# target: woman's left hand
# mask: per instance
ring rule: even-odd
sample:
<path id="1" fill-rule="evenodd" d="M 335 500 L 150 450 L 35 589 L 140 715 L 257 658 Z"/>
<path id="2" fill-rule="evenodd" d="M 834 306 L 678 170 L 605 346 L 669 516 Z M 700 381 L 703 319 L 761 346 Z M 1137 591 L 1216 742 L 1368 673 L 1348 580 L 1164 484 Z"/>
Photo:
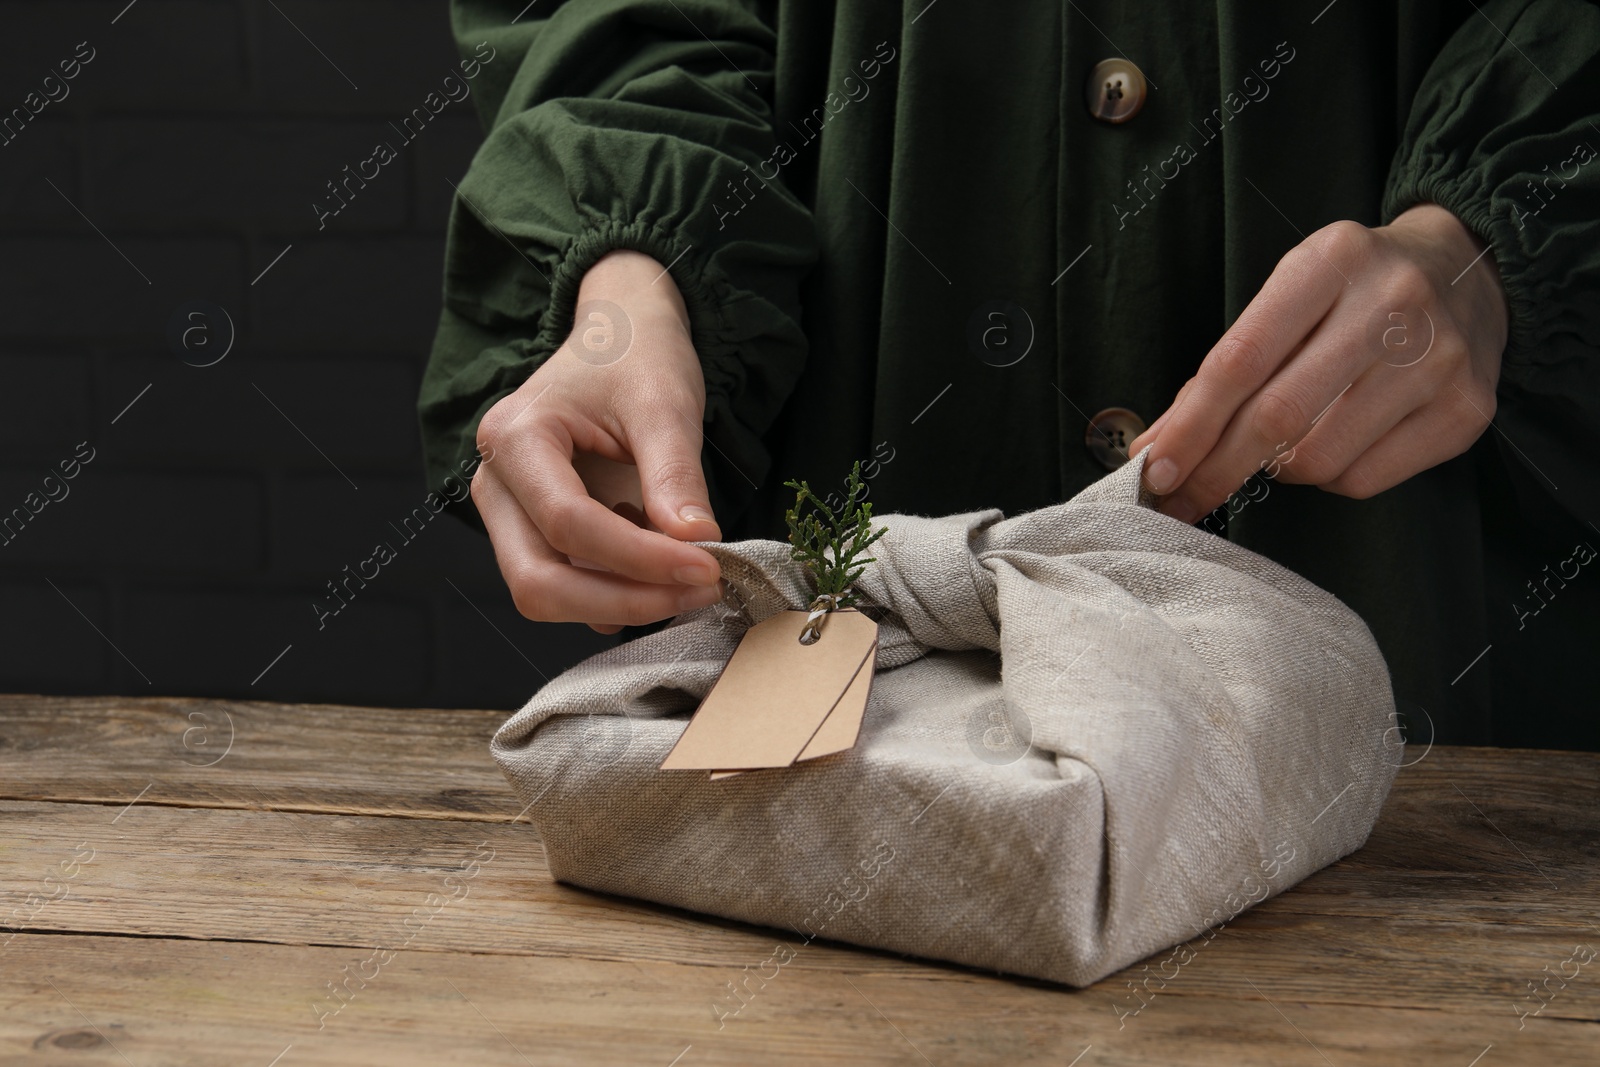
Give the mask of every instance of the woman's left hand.
<path id="1" fill-rule="evenodd" d="M 1259 293 L 1211 351 L 1165 413 L 1129 446 L 1129 456 L 1152 443 L 1143 479 L 1163 500 L 1161 511 L 1191 524 L 1218 507 L 1251 476 L 1270 466 L 1279 481 L 1311 484 L 1349 497 L 1367 498 L 1464 452 L 1487 428 L 1494 414 L 1501 356 L 1507 340 L 1508 313 L 1497 267 L 1476 236 L 1445 208 L 1421 203 L 1378 229 L 1343 220 L 1322 228 L 1283 257 Z"/>

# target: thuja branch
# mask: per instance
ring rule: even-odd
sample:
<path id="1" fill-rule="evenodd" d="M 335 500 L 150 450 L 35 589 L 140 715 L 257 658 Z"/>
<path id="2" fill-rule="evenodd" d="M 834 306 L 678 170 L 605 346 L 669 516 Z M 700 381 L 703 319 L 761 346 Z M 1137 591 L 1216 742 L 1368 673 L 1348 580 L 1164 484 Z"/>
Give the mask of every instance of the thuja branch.
<path id="1" fill-rule="evenodd" d="M 813 494 L 806 482 L 790 480 L 783 484 L 797 491 L 795 505 L 786 514 L 793 559 L 803 562 L 811 572 L 819 595 L 826 594 L 840 597 L 839 606 L 849 606 L 855 602 L 855 595 L 848 591 L 873 557 L 864 556 L 865 551 L 887 531 L 883 526 L 873 531 L 871 521 L 872 505 L 861 499 L 867 491 L 860 478 L 860 461 L 854 465 L 846 484 L 846 500 L 836 512 Z"/>

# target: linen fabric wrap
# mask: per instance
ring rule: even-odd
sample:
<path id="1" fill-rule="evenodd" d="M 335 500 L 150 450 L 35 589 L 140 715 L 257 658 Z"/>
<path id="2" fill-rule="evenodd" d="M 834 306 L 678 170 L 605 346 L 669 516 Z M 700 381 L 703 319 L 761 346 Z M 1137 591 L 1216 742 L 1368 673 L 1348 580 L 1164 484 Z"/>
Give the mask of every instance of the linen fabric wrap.
<path id="1" fill-rule="evenodd" d="M 994 510 L 935 518 L 893 514 L 874 518 L 888 529 L 856 587 L 880 627 L 876 672 L 859 741 L 849 752 L 712 781 L 706 772 L 657 769 L 750 624 L 810 602 L 809 577 L 782 542 L 701 543 L 717 557 L 732 591 L 722 603 L 681 616 L 669 627 L 589 658 L 551 681 L 497 731 L 491 749 L 541 834 L 553 877 L 566 883 L 816 936 L 1081 986 L 1199 933 L 1362 846 L 1399 766 L 1388 670 L 1363 621 L 1332 596 L 1269 560 L 1155 511 L 1139 480 L 1143 454 L 1064 503 L 1009 518 Z"/>

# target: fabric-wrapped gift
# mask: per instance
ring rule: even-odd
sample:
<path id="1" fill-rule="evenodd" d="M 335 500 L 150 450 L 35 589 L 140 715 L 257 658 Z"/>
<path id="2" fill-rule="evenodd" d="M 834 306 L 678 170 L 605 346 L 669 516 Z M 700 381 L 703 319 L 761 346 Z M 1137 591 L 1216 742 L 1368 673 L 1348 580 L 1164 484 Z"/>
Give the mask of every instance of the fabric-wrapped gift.
<path id="1" fill-rule="evenodd" d="M 1398 765 L 1388 669 L 1363 621 L 1331 595 L 1269 560 L 1155 511 L 1140 482 L 1143 454 L 1064 503 L 1009 518 L 994 510 L 936 518 L 891 514 L 873 519 L 888 529 L 856 587 L 880 628 L 875 677 L 858 744 L 844 753 L 715 780 L 705 773 L 657 769 L 751 624 L 810 602 L 809 576 L 781 542 L 702 543 L 718 557 L 731 591 L 722 603 L 681 616 L 667 628 L 594 656 L 552 680 L 498 730 L 491 749 L 540 831 L 553 877 L 565 883 L 841 941 L 1082 986 L 1201 932 L 1362 846 L 1376 820 Z"/>

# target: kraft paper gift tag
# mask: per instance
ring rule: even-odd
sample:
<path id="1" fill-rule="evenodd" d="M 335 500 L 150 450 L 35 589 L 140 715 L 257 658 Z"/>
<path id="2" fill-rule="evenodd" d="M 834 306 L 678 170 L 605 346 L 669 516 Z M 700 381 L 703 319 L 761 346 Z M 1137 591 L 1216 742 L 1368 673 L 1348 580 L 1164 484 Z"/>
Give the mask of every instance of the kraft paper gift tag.
<path id="1" fill-rule="evenodd" d="M 864 716 L 871 687 L 876 656 L 876 644 L 843 695 L 802 752 L 796 757 L 796 762 L 847 750 L 855 745 Z M 716 780 L 746 773 L 741 770 L 712 772 L 710 779 Z"/>
<path id="2" fill-rule="evenodd" d="M 742 770 L 791 766 L 794 762 L 849 749 L 856 741 L 870 688 L 876 651 L 877 623 L 853 608 L 827 612 L 817 641 L 807 646 L 798 640 L 809 616 L 807 611 L 784 611 L 750 628 L 660 768 L 664 770 L 704 770 L 736 773 Z"/>

